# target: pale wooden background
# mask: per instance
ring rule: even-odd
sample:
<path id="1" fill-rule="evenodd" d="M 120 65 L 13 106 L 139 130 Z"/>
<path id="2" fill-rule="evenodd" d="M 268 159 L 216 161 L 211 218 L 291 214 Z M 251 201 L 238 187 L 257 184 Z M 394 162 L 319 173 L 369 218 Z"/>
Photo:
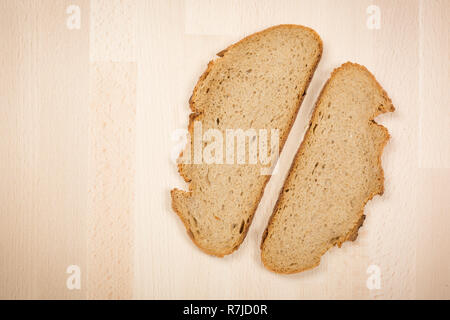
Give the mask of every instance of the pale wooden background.
<path id="1" fill-rule="evenodd" d="M 54 298 L 73 299 L 96 298 L 220 298 L 260 299 L 361 298 L 450 298 L 450 199 L 450 146 L 449 43 L 450 0 L 346 1 L 307 0 L 216 0 L 140 0 L 0 0 L 1 67 L 0 90 L 0 298 Z M 170 208 L 169 190 L 175 186 L 185 187 L 170 157 L 177 143 L 171 138 L 176 129 L 186 128 L 189 98 L 195 82 L 215 53 L 248 34 L 279 23 L 301 24 L 314 28 L 324 40 L 324 53 L 298 117 L 281 157 L 280 173 L 271 179 L 245 242 L 237 252 L 222 259 L 206 256 L 192 244 L 179 220 Z M 328 251 L 318 268 L 297 275 L 280 276 L 264 269 L 259 258 L 259 243 L 283 178 L 303 135 L 314 102 L 324 82 L 335 67 L 348 60 L 366 65 L 375 75 L 392 99 L 398 111 L 378 118 L 393 135 L 383 155 L 386 183 L 386 193 L 370 202 L 366 208 L 367 218 L 356 242 Z M 66 267 L 77 264 L 81 269 L 81 290 L 67 290 Z M 372 4 L 379 6 L 381 13 L 381 29 L 372 31 L 366 27 L 367 7 Z M 81 30 L 68 30 L 66 7 L 74 4 L 80 7 Z M 381 271 L 381 289 L 369 290 L 366 285 L 369 265 L 378 265 Z"/>

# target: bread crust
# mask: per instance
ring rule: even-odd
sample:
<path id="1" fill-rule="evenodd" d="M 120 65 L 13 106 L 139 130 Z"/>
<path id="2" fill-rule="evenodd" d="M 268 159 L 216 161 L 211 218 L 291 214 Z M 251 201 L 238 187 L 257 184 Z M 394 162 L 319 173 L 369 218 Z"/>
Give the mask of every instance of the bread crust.
<path id="1" fill-rule="evenodd" d="M 193 128 L 194 122 L 202 119 L 203 113 L 195 107 L 194 100 L 199 88 L 210 72 L 214 65 L 222 58 L 223 58 L 230 49 L 246 41 L 255 36 L 270 32 L 272 30 L 279 28 L 297 28 L 309 31 L 319 44 L 319 54 L 315 63 L 309 74 L 304 93 L 300 98 L 295 110 L 294 115 L 291 119 L 285 134 L 280 139 L 280 153 L 281 153 L 290 131 L 294 123 L 299 110 L 312 78 L 322 56 L 323 50 L 323 43 L 319 35 L 312 29 L 304 26 L 291 24 L 283 24 L 274 26 L 252 34 L 229 46 L 225 49 L 216 54 L 219 58 L 212 60 L 208 63 L 207 68 L 200 77 L 189 100 L 189 106 L 192 112 L 189 117 L 188 132 L 193 137 Z M 232 253 L 239 248 L 246 236 L 260 201 L 264 193 L 265 188 L 270 178 L 270 174 L 265 179 L 263 187 L 259 195 L 256 199 L 255 205 L 249 218 L 249 223 L 245 225 L 244 229 L 237 245 L 232 248 L 219 252 L 209 250 L 203 247 L 197 242 L 190 229 L 188 221 L 184 217 L 182 213 L 175 207 L 172 200 L 172 209 L 182 221 L 186 229 L 189 236 L 197 247 L 207 254 L 219 257 L 223 257 Z M 187 176 L 182 169 L 182 165 L 178 163 L 178 172 L 188 184 L 188 194 L 192 195 L 192 186 Z M 183 190 L 175 188 L 171 190 L 171 197 L 174 198 L 175 192 Z M 179 155 L 180 159 L 183 155 L 183 151 Z"/>
<path id="2" fill-rule="evenodd" d="M 322 101 L 323 95 L 330 81 L 334 79 L 337 73 L 344 68 L 352 67 L 356 67 L 368 74 L 382 94 L 387 103 L 383 110 L 378 109 L 369 120 L 371 126 L 377 126 L 383 130 L 385 138 L 380 145 L 377 160 L 377 164 L 380 169 L 381 179 L 381 189 L 371 193 L 364 201 L 360 212 L 358 221 L 353 225 L 348 233 L 342 236 L 333 244 L 326 247 L 320 255 L 322 256 L 333 246 L 337 244 L 340 248 L 345 241 L 355 241 L 357 237 L 359 228 L 361 227 L 365 219 L 364 210 L 366 203 L 376 195 L 382 195 L 384 192 L 384 171 L 382 167 L 381 159 L 384 148 L 390 138 L 387 128 L 375 122 L 374 118 L 383 113 L 396 111 L 390 98 L 371 72 L 365 67 L 356 63 L 346 62 L 339 67 L 334 69 L 330 77 L 324 85 L 315 104 L 315 105 L 308 128 L 292 162 L 284 183 L 281 189 L 272 213 L 269 219 L 266 229 L 263 233 L 260 247 L 261 251 L 261 259 L 265 267 L 271 271 L 281 274 L 290 274 L 297 273 L 312 269 L 316 267 L 320 264 L 320 260 L 313 265 L 307 268 L 301 268 L 288 271 L 273 268 L 266 260 L 264 256 L 264 248 L 265 240 L 273 223 L 276 218 L 276 213 L 279 206 L 283 191 L 290 175 L 292 174 L 294 166 L 297 162 L 301 153 L 305 148 L 305 142 L 311 133 L 311 125 L 317 118 L 317 111 L 318 107 Z"/>

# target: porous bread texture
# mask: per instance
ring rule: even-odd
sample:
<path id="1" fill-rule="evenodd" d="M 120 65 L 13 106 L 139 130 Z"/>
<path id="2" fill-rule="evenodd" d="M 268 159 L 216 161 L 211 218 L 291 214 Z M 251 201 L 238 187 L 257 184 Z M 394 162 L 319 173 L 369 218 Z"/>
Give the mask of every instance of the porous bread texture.
<path id="1" fill-rule="evenodd" d="M 395 111 L 391 101 L 374 77 L 365 67 L 351 63 L 345 63 L 334 71 L 323 89 L 317 102 L 307 131 L 291 167 L 263 237 L 261 245 L 261 255 L 263 263 L 270 270 L 280 273 L 295 273 L 310 269 L 319 265 L 321 257 L 327 250 L 336 244 L 340 247 L 344 241 L 356 239 L 357 233 L 365 218 L 363 213 L 365 204 L 375 195 L 384 193 L 384 175 L 380 160 L 383 149 L 389 138 L 389 134 L 386 128 L 374 122 L 374 118 L 380 114 Z"/>
<path id="2" fill-rule="evenodd" d="M 315 31 L 306 27 L 294 25 L 280 25 L 262 31 L 247 37 L 219 53 L 219 58 L 210 62 L 206 71 L 200 78 L 193 92 L 190 102 L 191 113 L 189 124 L 191 155 L 192 160 L 194 147 L 193 131 L 194 121 L 201 121 L 203 132 L 212 128 L 220 130 L 225 141 L 226 129 L 266 129 L 270 133 L 270 129 L 279 129 L 280 152 L 295 119 L 311 78 L 322 54 L 322 41 Z M 266 184 L 270 176 L 261 174 L 262 163 L 249 164 L 247 156 L 246 164 L 216 164 L 194 164 L 178 163 L 179 173 L 189 184 L 189 192 L 173 188 L 171 192 L 173 209 L 178 214 L 195 244 L 206 253 L 221 257 L 231 253 L 238 248 L 244 239 L 264 190 Z M 248 155 L 249 144 L 246 138 L 246 150 Z M 204 142 L 203 148 L 209 144 Z"/>

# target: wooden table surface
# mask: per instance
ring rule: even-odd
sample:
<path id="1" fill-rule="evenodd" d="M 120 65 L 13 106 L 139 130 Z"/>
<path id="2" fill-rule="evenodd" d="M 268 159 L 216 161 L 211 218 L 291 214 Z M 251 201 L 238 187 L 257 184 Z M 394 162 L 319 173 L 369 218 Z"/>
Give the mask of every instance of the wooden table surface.
<path id="1" fill-rule="evenodd" d="M 400 298 L 450 298 L 450 73 L 449 54 L 450 1 L 446 0 L 282 0 L 140 0 L 0 0 L 0 7 L 0 232 L 0 298 L 51 298 L 74 299 L 97 298 L 143 299 L 204 298 L 274 299 L 349 298 L 367 299 Z M 281 23 L 302 24 L 315 29 L 324 41 L 324 53 L 280 159 L 280 172 L 270 180 L 246 239 L 238 251 L 222 259 L 211 257 L 198 250 L 189 239 L 181 222 L 171 210 L 169 191 L 174 186 L 186 188 L 171 158 L 177 148 L 176 133 L 188 126 L 188 100 L 197 79 L 217 52 L 248 34 Z M 379 117 L 377 121 L 387 127 L 392 137 L 381 157 L 386 178 L 384 195 L 374 198 L 366 207 L 367 218 L 357 240 L 329 250 L 317 269 L 285 277 L 263 269 L 259 256 L 260 239 L 293 155 L 303 136 L 315 99 L 333 69 L 347 60 L 363 64 L 374 74 L 393 100 L 397 112 Z"/>

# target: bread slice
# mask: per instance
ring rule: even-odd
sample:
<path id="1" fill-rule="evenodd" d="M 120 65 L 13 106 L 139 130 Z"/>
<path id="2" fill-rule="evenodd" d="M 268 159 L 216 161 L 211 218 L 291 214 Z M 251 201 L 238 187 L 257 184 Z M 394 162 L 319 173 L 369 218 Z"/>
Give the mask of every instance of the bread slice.
<path id="1" fill-rule="evenodd" d="M 194 151 L 194 122 L 201 122 L 203 132 L 209 129 L 216 129 L 220 131 L 225 140 L 227 129 L 241 129 L 245 131 L 253 127 L 258 133 L 260 129 L 267 129 L 270 136 L 271 129 L 278 129 L 281 149 L 293 124 L 309 83 L 322 54 L 322 41 L 315 31 L 306 27 L 294 25 L 279 25 L 251 35 L 232 45 L 218 54 L 219 58 L 210 62 L 207 69 L 200 78 L 193 92 L 190 102 L 191 114 L 188 128 L 191 138 L 187 146 Z M 189 192 L 176 189 L 171 191 L 173 209 L 178 214 L 195 244 L 206 253 L 217 256 L 223 256 L 231 253 L 238 248 L 244 239 L 269 177 L 260 173 L 264 165 L 259 161 L 255 165 L 248 162 L 239 165 L 236 160 L 231 164 L 226 164 L 225 155 L 222 164 L 190 163 L 178 163 L 179 173 L 189 184 Z M 179 160 L 188 153 L 186 148 L 180 156 Z M 247 153 L 249 144 L 247 138 L 245 142 Z M 190 152 L 190 160 L 194 158 L 194 152 Z M 203 150 L 208 146 L 210 142 L 203 144 Z"/>
<path id="2" fill-rule="evenodd" d="M 330 248 L 336 244 L 340 247 L 344 241 L 356 239 L 357 233 L 365 218 L 363 212 L 365 204 L 375 195 L 384 193 L 384 177 L 380 159 L 383 149 L 390 136 L 386 128 L 374 122 L 374 118 L 382 113 L 395 111 L 391 101 L 374 77 L 365 67 L 351 63 L 346 63 L 333 72 L 323 89 L 317 102 L 305 137 L 296 155 L 262 240 L 261 247 L 262 261 L 267 268 L 277 273 L 296 273 L 315 267 L 320 263 L 321 256 Z"/>

